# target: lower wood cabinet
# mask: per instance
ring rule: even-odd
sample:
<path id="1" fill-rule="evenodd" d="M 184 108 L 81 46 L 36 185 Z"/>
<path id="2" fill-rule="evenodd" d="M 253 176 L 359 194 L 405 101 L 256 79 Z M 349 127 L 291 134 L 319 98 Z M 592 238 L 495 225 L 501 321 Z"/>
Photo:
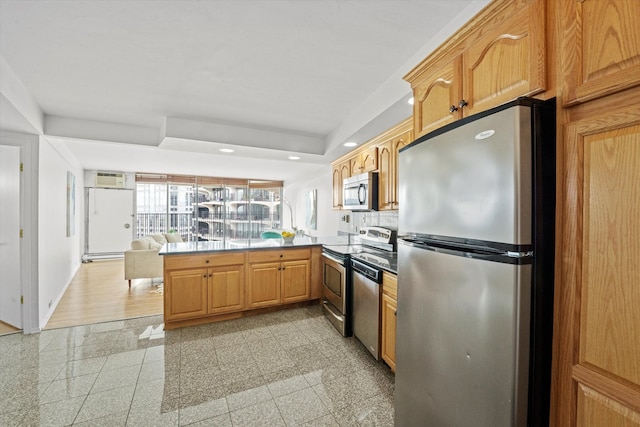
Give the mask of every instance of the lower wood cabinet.
<path id="1" fill-rule="evenodd" d="M 248 307 L 254 308 L 275 305 L 283 303 L 291 303 L 310 299 L 310 274 L 311 268 L 310 255 L 308 251 L 282 255 L 286 260 L 298 257 L 302 259 L 277 262 L 269 262 L 265 263 L 259 262 L 250 263 L 250 271 L 248 287 Z M 260 254 L 259 257 L 271 257 L 276 256 L 280 259 L 280 252 L 274 250 L 272 254 L 266 253 Z"/>
<path id="2" fill-rule="evenodd" d="M 236 265 L 232 266 L 227 266 L 219 267 L 209 270 L 208 275 L 208 313 L 210 314 L 230 312 L 243 310 L 245 307 L 245 301 L 244 296 L 245 292 L 244 265 Z"/>
<path id="3" fill-rule="evenodd" d="M 207 293 L 208 273 L 207 269 L 191 269 L 187 270 L 168 271 L 165 275 L 164 296 L 164 307 L 165 319 L 172 320 L 188 319 L 194 317 L 202 316 L 207 314 Z"/>
<path id="4" fill-rule="evenodd" d="M 169 255 L 164 257 L 164 312 L 165 328 L 184 326 L 193 320 L 192 324 L 212 321 L 221 315 L 231 315 L 249 310 L 306 301 L 319 298 L 321 283 L 320 247 L 285 248 L 274 250 L 261 250 L 241 252 L 228 252 L 190 255 Z"/>
<path id="5" fill-rule="evenodd" d="M 283 263 L 281 274 L 281 280 L 282 302 L 287 303 L 301 301 L 308 299 L 310 292 L 310 260 L 302 260 L 300 261 L 292 261 Z"/>
<path id="6" fill-rule="evenodd" d="M 382 316 L 381 337 L 381 357 L 390 367 L 393 372 L 395 372 L 396 366 L 396 322 L 397 300 L 397 276 L 384 271 L 383 276 L 382 308 L 381 310 Z"/>
<path id="7" fill-rule="evenodd" d="M 165 283 L 164 288 L 165 302 L 164 313 L 165 320 L 181 320 L 214 314 L 243 310 L 245 306 L 244 291 L 244 276 L 246 255 L 242 253 L 227 254 L 165 257 Z"/>

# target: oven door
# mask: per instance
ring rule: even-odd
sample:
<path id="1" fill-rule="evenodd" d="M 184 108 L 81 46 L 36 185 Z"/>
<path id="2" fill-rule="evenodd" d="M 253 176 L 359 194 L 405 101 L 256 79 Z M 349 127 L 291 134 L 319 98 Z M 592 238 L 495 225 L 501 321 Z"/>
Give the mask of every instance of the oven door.
<path id="1" fill-rule="evenodd" d="M 347 269 L 343 261 L 333 257 L 326 253 L 322 253 L 323 279 L 323 297 L 339 310 L 341 314 L 347 314 Z"/>

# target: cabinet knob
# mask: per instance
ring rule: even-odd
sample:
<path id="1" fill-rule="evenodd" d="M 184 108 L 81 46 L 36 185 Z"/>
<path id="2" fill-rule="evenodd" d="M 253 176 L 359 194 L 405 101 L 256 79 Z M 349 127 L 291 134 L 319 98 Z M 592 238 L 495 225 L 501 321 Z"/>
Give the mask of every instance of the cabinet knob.
<path id="1" fill-rule="evenodd" d="M 283 254 L 280 254 L 280 258 L 284 257 L 283 256 Z"/>
<path id="2" fill-rule="evenodd" d="M 205 274 L 204 273 L 203 278 L 207 278 L 207 274 Z"/>
<path id="3" fill-rule="evenodd" d="M 205 259 L 205 263 L 209 263 L 211 261 L 207 259 L 206 261 Z"/>
<path id="4" fill-rule="evenodd" d="M 449 112 L 452 114 L 457 111 L 458 111 L 458 109 L 455 105 L 451 105 L 449 109 Z"/>
<path id="5" fill-rule="evenodd" d="M 468 104 L 463 98 L 459 103 L 459 107 L 462 108 L 468 105 Z"/>

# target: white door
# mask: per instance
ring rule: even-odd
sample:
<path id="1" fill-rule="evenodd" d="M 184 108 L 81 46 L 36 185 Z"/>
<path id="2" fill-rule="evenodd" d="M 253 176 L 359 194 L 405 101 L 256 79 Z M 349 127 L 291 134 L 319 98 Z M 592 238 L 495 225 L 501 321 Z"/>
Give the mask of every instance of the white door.
<path id="1" fill-rule="evenodd" d="M 116 189 L 90 188 L 88 192 L 88 206 L 87 210 L 88 218 L 88 254 L 121 253 L 130 248 L 131 241 L 133 237 L 134 206 L 133 189 Z"/>
<path id="2" fill-rule="evenodd" d="M 22 328 L 22 313 L 20 300 L 21 290 L 20 230 L 20 147 L 0 145 L 0 320 L 17 328 Z"/>

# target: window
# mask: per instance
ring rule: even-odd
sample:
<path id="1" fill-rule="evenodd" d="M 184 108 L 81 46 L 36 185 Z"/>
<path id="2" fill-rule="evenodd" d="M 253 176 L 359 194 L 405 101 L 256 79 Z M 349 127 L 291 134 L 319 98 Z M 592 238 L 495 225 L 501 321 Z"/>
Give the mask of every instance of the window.
<path id="1" fill-rule="evenodd" d="M 257 181 L 204 177 L 174 176 L 156 176 L 137 174 L 137 233 L 138 237 L 154 233 L 178 232 L 184 241 L 212 240 L 259 239 L 265 230 L 281 228 L 282 181 Z"/>

